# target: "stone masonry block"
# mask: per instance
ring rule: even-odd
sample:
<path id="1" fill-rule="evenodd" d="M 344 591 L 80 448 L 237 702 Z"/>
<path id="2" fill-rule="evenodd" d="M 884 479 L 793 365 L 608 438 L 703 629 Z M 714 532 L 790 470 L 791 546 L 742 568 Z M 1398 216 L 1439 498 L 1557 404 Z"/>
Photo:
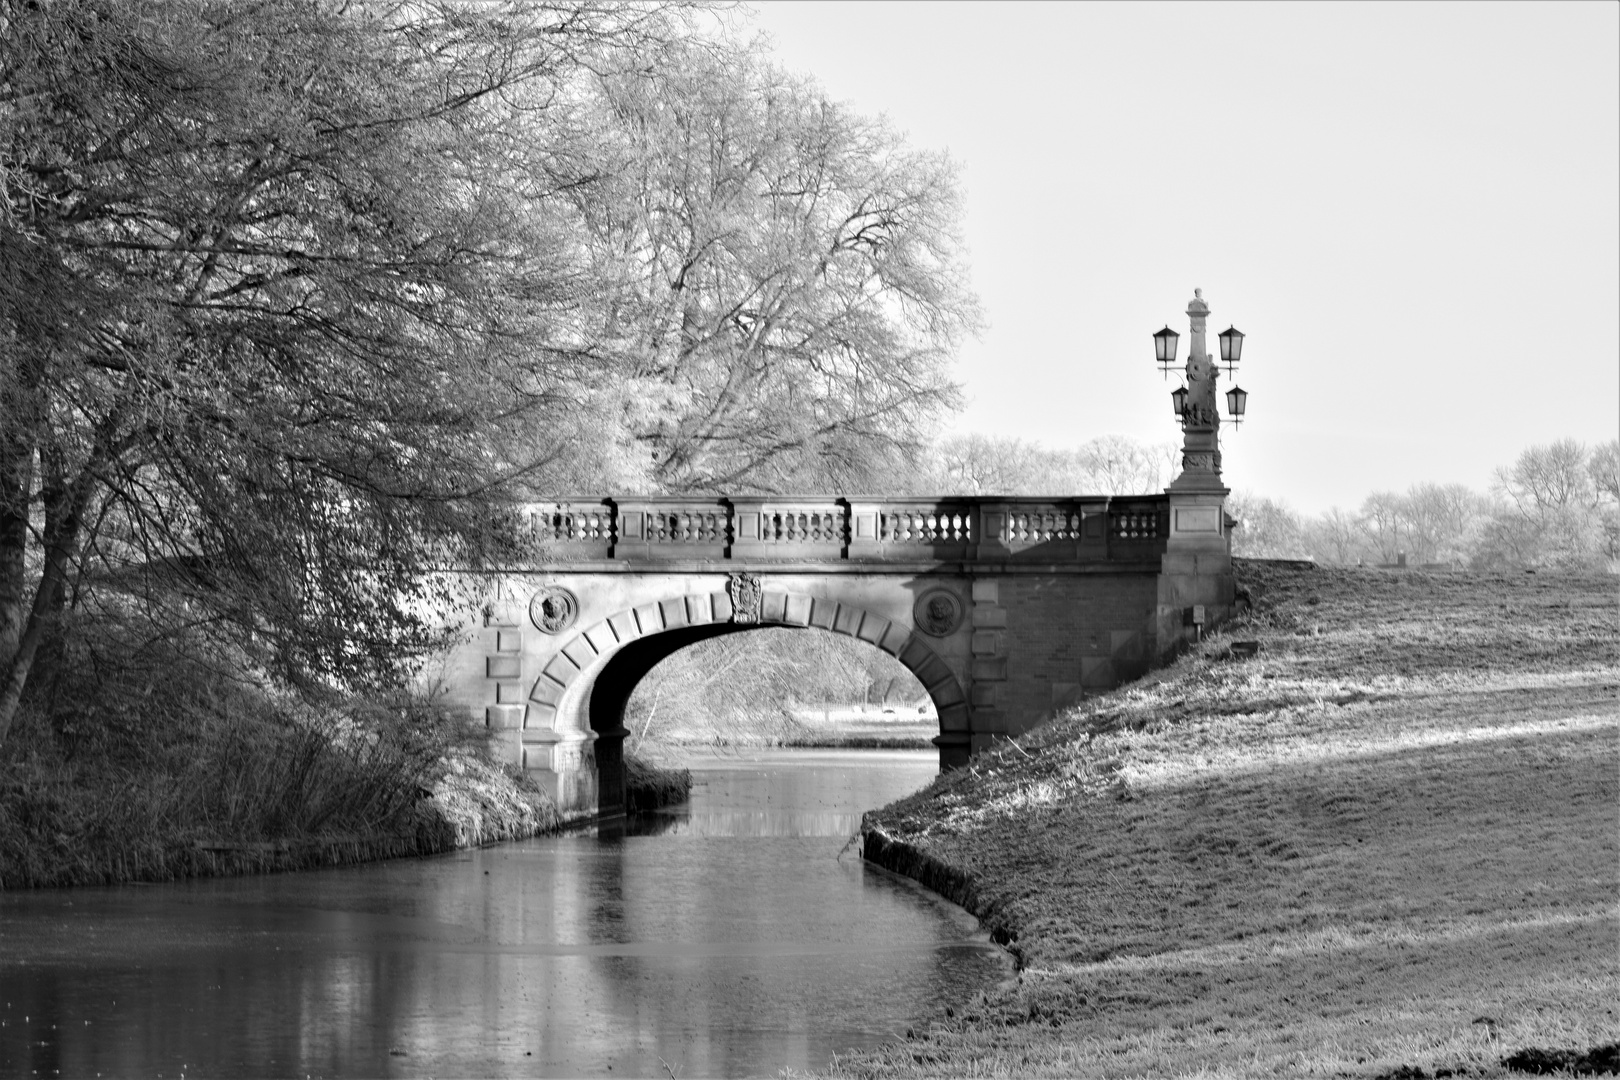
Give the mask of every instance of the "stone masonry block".
<path id="1" fill-rule="evenodd" d="M 907 642 L 901 651 L 895 655 L 909 669 L 915 673 L 927 664 L 929 660 L 937 660 L 931 649 L 921 641 L 912 636 Z"/>
<path id="2" fill-rule="evenodd" d="M 521 631 L 509 630 L 497 631 L 496 640 L 496 652 L 513 653 L 521 651 L 523 636 Z"/>
<path id="3" fill-rule="evenodd" d="M 608 621 L 616 638 L 621 642 L 633 640 L 641 635 L 633 612 L 626 611 L 611 616 Z"/>
<path id="4" fill-rule="evenodd" d="M 918 680 L 925 688 L 932 689 L 944 683 L 955 681 L 954 675 L 946 664 L 935 654 L 931 654 L 918 665 L 912 669 Z"/>
<path id="5" fill-rule="evenodd" d="M 593 626 L 585 631 L 583 635 L 589 642 L 593 650 L 598 654 L 609 651 L 617 645 L 618 640 L 610 624 L 605 621 Z"/>
<path id="6" fill-rule="evenodd" d="M 524 721 L 525 730 L 543 729 L 548 730 L 554 728 L 557 712 L 555 706 L 531 702 Z"/>
<path id="7" fill-rule="evenodd" d="M 588 666 L 595 660 L 596 652 L 587 638 L 581 635 L 569 643 L 561 652 L 577 667 L 582 669 Z"/>
<path id="8" fill-rule="evenodd" d="M 1087 688 L 1108 689 L 1115 684 L 1112 661 L 1102 658 L 1086 657 L 1081 659 L 1081 685 Z"/>
<path id="9" fill-rule="evenodd" d="M 725 591 L 710 593 L 710 607 L 712 614 L 712 621 L 719 622 L 729 622 L 735 611 L 729 596 Z"/>
<path id="10" fill-rule="evenodd" d="M 975 754 L 993 746 L 992 735 L 1004 735 L 1009 729 L 1009 716 L 999 708 L 987 705 L 973 709 L 973 746 Z"/>
<path id="11" fill-rule="evenodd" d="M 550 677 L 542 675 L 531 689 L 529 696 L 530 702 L 542 705 L 555 706 L 561 699 L 565 691 L 566 687 Z"/>
<path id="12" fill-rule="evenodd" d="M 1193 553 L 1168 551 L 1161 557 L 1161 575 L 1184 575 L 1195 576 L 1197 572 L 1197 556 Z"/>
<path id="13" fill-rule="evenodd" d="M 975 631 L 972 636 L 972 651 L 975 656 L 995 655 L 1003 652 L 1002 646 L 1003 634 L 999 631 L 989 630 L 991 631 Z"/>
<path id="14" fill-rule="evenodd" d="M 564 654 L 560 654 L 553 657 L 543 670 L 543 674 L 561 685 L 566 686 L 572 683 L 579 673 L 579 668 Z"/>
<path id="15" fill-rule="evenodd" d="M 971 588 L 971 598 L 974 603 L 999 604 L 999 582 L 995 580 L 973 580 Z"/>
<path id="16" fill-rule="evenodd" d="M 937 708 L 942 709 L 965 702 L 960 683 L 952 677 L 928 688 L 929 693 Z"/>
<path id="17" fill-rule="evenodd" d="M 552 752 L 553 746 L 549 743 L 525 743 L 521 745 L 522 760 L 522 767 L 526 770 L 549 770 L 553 768 Z"/>
<path id="18" fill-rule="evenodd" d="M 940 708 L 938 712 L 939 720 L 942 731 L 969 731 L 970 723 L 968 706 L 963 702 L 946 707 Z"/>
<path id="19" fill-rule="evenodd" d="M 855 635 L 860 639 L 875 645 L 882 641 L 892 624 L 888 619 L 873 613 L 866 612 Z"/>
<path id="20" fill-rule="evenodd" d="M 860 626 L 863 613 L 861 609 L 840 605 L 833 627 L 835 631 L 846 635 L 855 636 Z"/>
<path id="21" fill-rule="evenodd" d="M 486 725 L 490 730 L 501 731 L 516 730 L 522 726 L 525 708 L 522 704 L 498 704 L 487 707 L 485 711 Z"/>
<path id="22" fill-rule="evenodd" d="M 1122 655 L 1133 656 L 1139 651 L 1140 638 L 1137 632 L 1122 630 L 1115 630 L 1110 632 L 1110 651 L 1113 656 L 1118 657 Z"/>
<path id="23" fill-rule="evenodd" d="M 975 684 L 971 691 L 971 701 L 973 706 L 980 707 L 995 706 L 998 701 L 1002 684 L 989 683 L 987 684 Z"/>
<path id="24" fill-rule="evenodd" d="M 685 597 L 686 615 L 689 625 L 697 625 L 709 623 L 715 621 L 713 612 L 711 607 L 709 594 L 690 594 Z"/>
<path id="25" fill-rule="evenodd" d="M 525 698 L 520 684 L 515 682 L 502 682 L 496 684 L 496 703 L 501 704 L 521 704 Z"/>
<path id="26" fill-rule="evenodd" d="M 835 601 L 813 597 L 812 601 L 809 625 L 826 630 L 831 630 L 835 625 L 840 605 Z"/>
<path id="27" fill-rule="evenodd" d="M 635 608 L 634 613 L 640 634 L 645 635 L 660 632 L 665 629 L 660 605 L 654 603 Z"/>
<path id="28" fill-rule="evenodd" d="M 1005 608 L 993 605 L 981 604 L 975 604 L 972 610 L 972 623 L 975 629 L 994 628 L 1005 628 L 1008 624 L 1008 614 Z"/>
<path id="29" fill-rule="evenodd" d="M 912 636 L 910 632 L 898 624 L 890 623 L 885 633 L 876 643 L 882 650 L 898 657 L 911 642 Z"/>
<path id="30" fill-rule="evenodd" d="M 766 623 L 782 623 L 787 621 L 786 615 L 787 597 L 786 593 L 766 591 L 762 593 L 761 610 L 761 620 Z"/>
<path id="31" fill-rule="evenodd" d="M 521 678 L 521 658 L 516 655 L 494 655 L 486 657 L 486 678 L 515 680 Z"/>
<path id="32" fill-rule="evenodd" d="M 674 628 L 688 625 L 688 620 L 686 606 L 684 598 L 673 598 L 659 602 L 665 628 Z"/>
<path id="33" fill-rule="evenodd" d="M 972 677 L 975 682 L 982 681 L 1005 681 L 1008 677 L 1008 660 L 1004 658 L 988 657 L 979 657 L 972 661 Z"/>
<path id="34" fill-rule="evenodd" d="M 783 621 L 791 625 L 808 626 L 811 614 L 811 597 L 789 593 L 786 598 L 786 609 Z"/>

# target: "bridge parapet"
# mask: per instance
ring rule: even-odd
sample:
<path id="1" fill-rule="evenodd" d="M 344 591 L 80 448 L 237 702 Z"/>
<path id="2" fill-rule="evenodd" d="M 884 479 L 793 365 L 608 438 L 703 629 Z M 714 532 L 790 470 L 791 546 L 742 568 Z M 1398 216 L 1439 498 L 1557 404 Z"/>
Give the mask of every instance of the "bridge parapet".
<path id="1" fill-rule="evenodd" d="M 535 553 L 547 562 L 637 564 L 673 562 L 854 563 L 998 563 L 1028 561 L 1052 565 L 1151 561 L 1163 554 L 1169 533 L 1169 496 L 976 497 L 748 496 L 585 496 L 521 507 L 522 535 L 535 541 Z"/>
<path id="2" fill-rule="evenodd" d="M 1171 491 L 1163 495 L 1046 497 L 700 496 L 593 495 L 519 506 L 489 524 L 492 532 L 522 541 L 511 564 L 479 572 L 489 598 L 440 674 L 451 700 L 482 716 L 512 763 L 530 770 L 571 817 L 619 805 L 624 711 L 637 682 L 667 655 L 704 639 L 759 627 L 812 628 L 854 636 L 893 655 L 916 675 L 936 707 L 942 764 L 958 765 L 996 739 L 1020 733 L 1083 696 L 1136 676 L 1222 620 L 1234 601 L 1223 490 Z"/>

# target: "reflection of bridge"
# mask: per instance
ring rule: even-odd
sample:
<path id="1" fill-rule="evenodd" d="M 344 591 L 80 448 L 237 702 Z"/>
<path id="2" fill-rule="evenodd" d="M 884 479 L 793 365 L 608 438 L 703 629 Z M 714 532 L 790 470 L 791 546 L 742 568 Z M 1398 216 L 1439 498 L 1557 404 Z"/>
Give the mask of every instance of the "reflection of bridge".
<path id="1" fill-rule="evenodd" d="M 621 809 L 623 710 L 635 685 L 658 662 L 689 643 L 763 625 L 815 627 L 860 638 L 890 653 L 917 676 L 938 708 L 941 765 L 957 766 L 996 737 L 1025 731 L 1088 690 L 1109 688 L 1146 670 L 1194 633 L 1194 619 L 1212 624 L 1228 612 L 1233 593 L 1223 489 L 1140 497 L 873 499 L 855 497 L 593 498 L 527 508 L 527 523 L 535 540 L 535 565 L 506 571 L 467 644 L 448 657 L 446 675 L 452 700 L 482 713 L 509 755 L 549 789 L 568 818 Z"/>

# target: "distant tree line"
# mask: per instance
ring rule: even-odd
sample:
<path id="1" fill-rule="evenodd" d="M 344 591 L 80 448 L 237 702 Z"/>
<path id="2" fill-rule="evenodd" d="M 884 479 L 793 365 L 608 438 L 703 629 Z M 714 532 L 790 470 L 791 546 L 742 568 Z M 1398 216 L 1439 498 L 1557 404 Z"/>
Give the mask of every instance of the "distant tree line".
<path id="1" fill-rule="evenodd" d="M 773 627 L 712 639 L 681 650 L 655 667 L 636 688 L 627 704 L 624 721 L 633 751 L 678 729 L 689 740 L 721 743 L 748 739 L 779 740 L 800 730 L 794 711 L 808 704 L 871 702 L 916 714 L 916 707 L 927 702 L 927 692 L 912 673 L 891 655 L 855 638 L 818 630 Z"/>
<path id="2" fill-rule="evenodd" d="M 969 434 L 945 437 L 918 450 L 905 467 L 887 481 L 884 491 L 968 495 L 1040 495 L 1063 496 L 1079 494 L 1120 495 L 1160 492 L 1177 475 L 1179 452 L 1173 443 L 1147 444 L 1117 434 L 1096 437 L 1073 449 L 1049 448 L 1037 442 L 1015 438 Z"/>
<path id="3" fill-rule="evenodd" d="M 1305 558 L 1336 565 L 1393 564 L 1404 557 L 1408 565 L 1440 564 L 1471 569 L 1620 568 L 1620 440 L 1591 446 L 1567 439 L 1525 449 L 1512 464 L 1497 469 L 1490 489 L 1481 493 L 1462 485 L 1417 484 L 1404 493 L 1374 492 L 1353 513 L 1336 508 L 1316 517 L 1299 514 L 1280 501 L 1240 491 L 1230 498 L 1227 511 L 1241 523 L 1234 535 L 1234 554 L 1256 557 Z"/>

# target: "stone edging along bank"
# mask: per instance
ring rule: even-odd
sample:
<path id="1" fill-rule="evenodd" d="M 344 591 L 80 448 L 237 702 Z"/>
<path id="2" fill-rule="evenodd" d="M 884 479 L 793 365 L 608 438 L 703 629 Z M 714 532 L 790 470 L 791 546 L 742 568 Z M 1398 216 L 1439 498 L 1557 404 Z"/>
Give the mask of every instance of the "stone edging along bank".
<path id="1" fill-rule="evenodd" d="M 1016 969 L 1021 971 L 1025 965 L 1024 952 L 1018 944 L 1018 932 L 984 901 L 973 875 L 893 836 L 871 821 L 868 814 L 861 827 L 862 857 L 877 866 L 915 881 L 973 914 L 988 931 L 993 942 L 1007 949 L 1014 959 Z"/>

